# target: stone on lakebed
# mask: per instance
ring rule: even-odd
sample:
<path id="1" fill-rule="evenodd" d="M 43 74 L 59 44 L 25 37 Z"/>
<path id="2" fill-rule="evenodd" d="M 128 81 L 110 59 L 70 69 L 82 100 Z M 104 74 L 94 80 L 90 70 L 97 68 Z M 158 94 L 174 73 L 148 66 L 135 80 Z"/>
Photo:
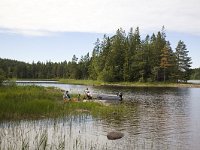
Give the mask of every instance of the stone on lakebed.
<path id="1" fill-rule="evenodd" d="M 107 138 L 110 140 L 114 140 L 122 138 L 124 135 L 123 133 L 119 132 L 110 132 L 107 134 Z"/>

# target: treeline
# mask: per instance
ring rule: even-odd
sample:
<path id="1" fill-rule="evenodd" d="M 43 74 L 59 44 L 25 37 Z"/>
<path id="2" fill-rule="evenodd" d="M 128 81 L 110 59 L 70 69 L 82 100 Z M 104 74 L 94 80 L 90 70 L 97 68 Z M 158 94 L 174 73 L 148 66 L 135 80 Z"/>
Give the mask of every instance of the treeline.
<path id="1" fill-rule="evenodd" d="M 189 79 L 194 80 L 200 80 L 200 68 L 194 68 L 196 69 L 192 69 L 191 78 Z"/>
<path id="2" fill-rule="evenodd" d="M 32 64 L 27 63 L 14 60 L 6 59 L 1 59 L 0 57 L 0 74 L 4 76 L 5 78 L 9 78 L 28 79 L 54 79 L 63 78 L 82 79 L 87 79 L 88 77 L 88 68 L 90 59 L 89 56 L 89 52 L 84 58 L 83 56 L 79 62 L 77 62 L 78 58 L 74 55 L 71 62 L 70 60 L 69 62 L 66 61 L 58 63 L 54 63 L 50 61 L 44 62 L 46 63 L 40 62 L 36 62 L 38 63 L 33 62 Z M 82 69 L 77 69 L 80 68 Z"/>
<path id="3" fill-rule="evenodd" d="M 163 26 L 162 31 L 160 31 L 156 34 L 148 35 L 142 40 L 139 32 L 139 28 L 136 28 L 134 32 L 132 28 L 131 28 L 127 35 L 123 29 L 118 29 L 115 35 L 111 37 L 104 36 L 102 40 L 97 40 L 93 51 L 89 68 L 89 77 L 93 79 L 98 79 L 106 81 L 140 81 L 144 82 L 149 81 L 167 81 L 176 82 L 179 80 L 183 81 L 187 81 L 190 75 L 191 59 L 188 55 L 188 52 L 186 46 L 183 41 L 179 41 L 174 52 L 170 46 L 170 42 L 166 40 L 166 35 Z"/>
<path id="4" fill-rule="evenodd" d="M 133 29 L 132 27 L 128 33 L 127 33 L 121 28 L 116 31 L 116 34 L 110 37 L 105 35 L 101 40 L 97 39 L 91 57 L 89 53 L 79 59 L 74 55 L 71 61 L 66 61 L 58 63 L 47 62 L 45 63 L 39 62 L 30 64 L 22 62 L 5 59 L 0 59 L 0 67 L 6 78 L 22 78 L 43 79 L 62 78 L 85 79 L 101 80 L 110 82 L 123 81 L 139 81 L 143 82 L 166 81 L 174 82 L 181 81 L 186 81 L 190 78 L 191 70 L 191 59 L 188 55 L 188 52 L 186 46 L 183 41 L 179 41 L 175 50 L 171 49 L 170 42 L 166 40 L 166 36 L 164 26 L 161 31 L 157 32 L 156 34 L 148 35 L 143 39 L 141 39 L 139 28 Z"/>

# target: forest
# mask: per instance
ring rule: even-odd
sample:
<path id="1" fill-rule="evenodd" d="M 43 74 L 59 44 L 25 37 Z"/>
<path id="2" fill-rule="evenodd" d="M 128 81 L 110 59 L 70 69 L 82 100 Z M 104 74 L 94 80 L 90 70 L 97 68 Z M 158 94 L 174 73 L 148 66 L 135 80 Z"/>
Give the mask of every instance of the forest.
<path id="1" fill-rule="evenodd" d="M 181 81 L 186 82 L 191 76 L 195 79 L 199 75 L 200 69 L 192 70 L 191 67 L 192 61 L 190 56 L 189 58 L 187 48 L 184 42 L 180 40 L 177 44 L 175 50 L 171 50 L 170 41 L 166 40 L 165 28 L 163 27 L 161 31 L 148 35 L 143 40 L 141 37 L 138 26 L 135 30 L 132 27 L 127 34 L 122 28 L 118 29 L 114 35 L 110 37 L 105 34 L 102 39 L 97 39 L 94 45 L 91 55 L 88 53 L 80 58 L 78 58 L 74 54 L 71 61 L 57 62 L 54 63 L 50 61 L 44 62 L 37 62 L 27 63 L 15 60 L 6 59 L 0 58 L 0 80 L 11 78 L 24 79 L 58 79 L 62 78 L 75 79 L 89 79 L 110 82 L 119 82 L 123 81 L 128 82 L 154 82 L 158 81 L 165 82 L 176 82 Z"/>
<path id="2" fill-rule="evenodd" d="M 200 80 L 200 68 L 194 68 L 196 69 L 192 69 L 192 72 L 190 78 L 192 80 Z"/>

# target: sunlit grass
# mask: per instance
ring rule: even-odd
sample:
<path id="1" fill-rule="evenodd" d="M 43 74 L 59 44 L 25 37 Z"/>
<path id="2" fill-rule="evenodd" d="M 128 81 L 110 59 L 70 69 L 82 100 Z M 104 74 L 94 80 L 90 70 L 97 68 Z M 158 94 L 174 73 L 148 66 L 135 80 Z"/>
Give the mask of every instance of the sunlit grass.
<path id="1" fill-rule="evenodd" d="M 37 131 L 34 124 L 33 129 L 28 129 L 28 133 L 22 126 L 15 125 L 11 123 L 17 122 L 19 121 L 8 121 L 12 124 L 5 130 L 0 130 L 0 139 L 5 139 L 5 138 L 9 139 L 9 143 L 6 139 L 1 143 L 0 141 L 0 149 L 19 149 L 28 149 L 34 147 L 34 149 L 71 149 L 73 146 L 73 149 L 92 149 L 107 149 L 107 144 L 99 145 L 98 140 L 91 143 L 91 139 L 87 140 L 82 139 L 81 134 L 72 138 L 68 131 L 60 134 L 61 135 L 57 134 L 60 127 L 60 124 L 56 120 L 66 118 L 65 124 L 69 123 L 70 130 L 74 124 L 72 119 L 80 116 L 84 119 L 91 115 L 93 119 L 98 118 L 105 120 L 110 123 L 119 125 L 123 123 L 128 113 L 132 114 L 134 105 L 132 105 L 131 112 L 128 105 L 122 103 L 106 106 L 103 104 L 91 101 L 83 102 L 83 95 L 81 95 L 79 102 L 75 102 L 71 101 L 65 102 L 63 101 L 62 96 L 63 92 L 59 89 L 34 86 L 4 86 L 0 88 L 0 120 L 2 123 L 7 120 L 16 120 L 27 119 L 36 120 L 34 119 L 48 118 L 46 120 L 55 120 L 53 126 L 54 127 L 49 129 L 59 136 L 53 136 L 53 140 L 49 135 L 48 126 L 52 126 L 46 124 L 41 126 Z M 76 94 L 71 95 L 72 99 L 75 99 L 79 96 Z M 9 137 L 10 134 L 7 134 L 7 130 L 12 135 L 10 139 Z"/>
<path id="2" fill-rule="evenodd" d="M 63 107 L 59 102 L 62 98 L 61 92 L 57 89 L 51 88 L 47 88 L 32 86 L 2 86 L 4 87 L 0 87 L 0 119 L 14 119 L 32 117 L 37 117 L 45 115 L 46 116 L 59 114 Z"/>
<path id="3" fill-rule="evenodd" d="M 83 95 L 80 96 L 80 102 L 75 102 L 71 101 L 65 102 L 63 101 L 62 96 L 63 92 L 59 89 L 56 89 L 52 87 L 44 88 L 46 87 L 32 86 L 4 86 L 0 88 L 0 120 L 15 119 L 32 119 L 48 117 L 57 117 L 70 114 L 83 113 L 89 113 L 94 116 L 108 117 L 112 112 L 120 112 L 122 115 L 124 111 L 125 113 L 124 105 L 114 105 L 106 106 L 102 104 L 94 102 L 82 102 L 83 98 Z M 78 95 L 74 94 L 75 95 L 71 95 L 72 99 L 77 99 Z"/>

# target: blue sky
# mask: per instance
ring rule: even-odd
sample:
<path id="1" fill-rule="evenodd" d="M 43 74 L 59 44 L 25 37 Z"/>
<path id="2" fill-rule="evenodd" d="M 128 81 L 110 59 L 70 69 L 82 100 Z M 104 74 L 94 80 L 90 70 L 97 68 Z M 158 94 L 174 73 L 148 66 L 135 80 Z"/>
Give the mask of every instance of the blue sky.
<path id="1" fill-rule="evenodd" d="M 166 30 L 167 38 L 171 43 L 174 50 L 179 40 L 183 40 L 186 44 L 193 62 L 192 66 L 193 68 L 200 67 L 200 18 L 200 4 L 199 0 L 150 0 L 95 0 L 33 0 L 29 1 L 25 0 L 0 0 L 0 57 L 18 60 L 27 62 L 38 61 L 45 62 L 50 60 L 54 62 L 60 62 L 65 60 L 70 61 L 74 53 L 78 58 L 92 51 L 95 42 L 97 38 L 102 39 L 103 35 L 106 34 L 112 35 L 120 26 L 128 32 L 131 27 L 135 28 L 139 25 L 142 38 L 147 34 L 151 34 L 160 30 L 163 25 L 165 26 Z"/>
<path id="2" fill-rule="evenodd" d="M 98 37 L 100 38 L 104 35 L 102 34 L 90 33 L 77 33 L 68 32 L 64 33 L 56 33 L 55 35 L 47 36 L 27 36 L 15 34 L 0 33 L 0 50 L 1 54 L 0 57 L 3 58 L 8 58 L 12 59 L 19 60 L 31 63 L 34 61 L 37 62 L 37 61 L 46 62 L 46 61 L 59 62 L 67 60 L 67 61 L 71 61 L 72 58 L 74 54 L 79 58 L 83 55 L 86 55 L 87 53 L 92 51 L 95 42 Z"/>

